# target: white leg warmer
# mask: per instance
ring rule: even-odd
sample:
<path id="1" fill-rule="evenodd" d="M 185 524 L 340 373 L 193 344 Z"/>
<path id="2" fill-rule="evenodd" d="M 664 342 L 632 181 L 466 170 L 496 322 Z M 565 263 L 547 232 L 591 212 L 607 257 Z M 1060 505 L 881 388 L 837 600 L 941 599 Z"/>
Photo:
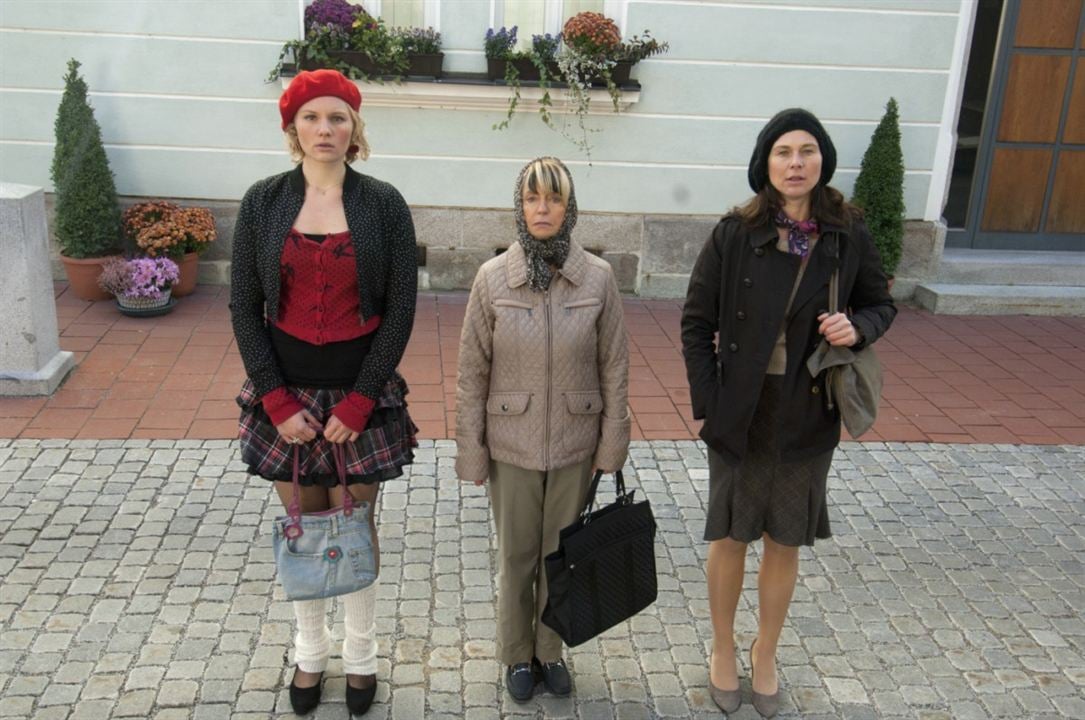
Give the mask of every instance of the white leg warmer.
<path id="1" fill-rule="evenodd" d="M 326 624 L 326 599 L 294 601 L 293 606 L 297 623 L 297 633 L 295 639 L 295 662 L 302 671 L 312 673 L 323 672 L 326 668 L 331 648 L 331 634 Z"/>
<path id="2" fill-rule="evenodd" d="M 340 597 L 344 607 L 344 640 L 342 656 L 344 674 L 357 675 L 375 675 L 377 671 L 377 642 L 375 638 L 375 609 L 377 590 L 377 582 L 368 587 Z"/>

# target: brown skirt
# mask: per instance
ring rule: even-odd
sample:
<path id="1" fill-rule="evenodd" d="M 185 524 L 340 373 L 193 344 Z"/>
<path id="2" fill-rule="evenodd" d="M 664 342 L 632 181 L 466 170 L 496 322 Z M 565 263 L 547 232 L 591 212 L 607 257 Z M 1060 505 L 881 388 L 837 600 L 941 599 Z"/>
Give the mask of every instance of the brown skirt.
<path id="1" fill-rule="evenodd" d="M 718 453 L 709 448 L 709 498 L 704 539 L 710 541 L 728 538 L 747 543 L 760 539 L 765 532 L 777 543 L 790 546 L 813 545 L 815 540 L 831 538 L 826 492 L 826 481 L 835 449 L 802 461 L 787 463 L 780 462 L 777 447 L 777 416 L 782 392 L 783 376 L 768 375 L 765 380 L 749 431 L 746 456 L 738 467 L 729 467 Z"/>

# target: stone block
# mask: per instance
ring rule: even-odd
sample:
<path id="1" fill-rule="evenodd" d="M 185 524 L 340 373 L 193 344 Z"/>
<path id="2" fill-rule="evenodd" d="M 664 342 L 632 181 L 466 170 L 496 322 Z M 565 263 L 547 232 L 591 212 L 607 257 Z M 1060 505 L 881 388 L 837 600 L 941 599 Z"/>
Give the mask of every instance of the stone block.
<path id="1" fill-rule="evenodd" d="M 642 271 L 645 275 L 662 273 L 667 274 L 689 274 L 697 257 L 718 220 L 714 217 L 672 217 L 646 216 L 642 257 Z"/>
<path id="2" fill-rule="evenodd" d="M 945 223 L 912 220 L 905 223 L 901 260 L 895 273 L 896 277 L 918 280 L 931 279 L 937 276 L 944 251 L 946 232 Z"/>
<path id="3" fill-rule="evenodd" d="M 431 207 L 413 207 L 411 210 L 417 244 L 428 247 L 462 247 L 462 237 L 463 211 L 451 208 Z"/>
<path id="4" fill-rule="evenodd" d="M 601 257 L 609 263 L 613 270 L 620 292 L 629 294 L 637 292 L 637 283 L 639 271 L 639 257 L 635 254 L 615 252 L 603 252 Z"/>
<path id="5" fill-rule="evenodd" d="M 182 201 L 178 203 L 184 207 L 196 206 L 209 208 L 215 219 L 217 238 L 201 256 L 201 262 L 212 261 L 230 261 L 232 254 L 232 244 L 239 206 L 239 202 L 231 201 Z"/>
<path id="6" fill-rule="evenodd" d="M 209 259 L 206 255 L 201 257 L 198 267 L 198 273 L 197 280 L 198 284 L 207 285 L 230 285 L 231 260 L 227 259 Z"/>
<path id="7" fill-rule="evenodd" d="M 454 249 L 430 247 L 427 252 L 427 271 L 429 288 L 435 290 L 465 290 L 470 288 L 480 265 L 487 260 L 493 257 L 493 251 L 486 249 Z"/>
<path id="8" fill-rule="evenodd" d="M 643 216 L 636 215 L 580 213 L 573 235 L 582 246 L 600 248 L 610 252 L 639 253 L 641 250 L 645 224 Z"/>
<path id="9" fill-rule="evenodd" d="M 689 274 L 669 273 L 645 273 L 642 277 L 638 294 L 642 297 L 651 298 L 685 298 L 689 281 Z"/>
<path id="10" fill-rule="evenodd" d="M 506 248 L 516 241 L 517 237 L 515 218 L 512 210 L 467 209 L 462 212 L 462 232 L 458 247 L 471 248 Z"/>
<path id="11" fill-rule="evenodd" d="M 6 317 L 0 332 L 0 395 L 50 395 L 75 365 L 72 353 L 60 350 L 56 308 L 52 285 L 44 196 L 41 188 L 0 182 L 0 265 L 4 278 L 0 285 L 0 307 L 4 308 Z"/>

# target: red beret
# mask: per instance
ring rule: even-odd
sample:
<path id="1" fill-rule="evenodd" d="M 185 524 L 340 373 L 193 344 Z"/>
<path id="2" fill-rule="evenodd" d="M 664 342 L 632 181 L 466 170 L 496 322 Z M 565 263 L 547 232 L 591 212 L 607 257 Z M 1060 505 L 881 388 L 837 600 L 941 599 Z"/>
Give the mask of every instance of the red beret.
<path id="1" fill-rule="evenodd" d="M 283 130 L 292 122 L 299 108 L 309 101 L 317 97 L 330 96 L 342 99 L 357 112 L 360 108 L 362 97 L 357 85 L 338 71 L 330 69 L 321 69 L 313 71 L 302 71 L 294 78 L 279 99 L 279 104 Z"/>

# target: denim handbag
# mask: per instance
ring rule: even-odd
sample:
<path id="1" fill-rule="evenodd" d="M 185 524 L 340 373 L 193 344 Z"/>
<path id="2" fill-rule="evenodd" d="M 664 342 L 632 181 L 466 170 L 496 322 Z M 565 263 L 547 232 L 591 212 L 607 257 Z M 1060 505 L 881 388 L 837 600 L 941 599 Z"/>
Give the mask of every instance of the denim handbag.
<path id="1" fill-rule="evenodd" d="M 278 574 L 288 601 L 325 598 L 350 593 L 371 585 L 376 579 L 374 550 L 369 519 L 369 502 L 362 502 L 357 507 L 347 487 L 344 450 L 333 443 L 333 454 L 343 493 L 343 507 L 312 513 L 300 513 L 299 449 L 295 446 L 293 461 L 293 496 L 288 508 L 288 514 L 274 519 L 273 544 Z"/>

